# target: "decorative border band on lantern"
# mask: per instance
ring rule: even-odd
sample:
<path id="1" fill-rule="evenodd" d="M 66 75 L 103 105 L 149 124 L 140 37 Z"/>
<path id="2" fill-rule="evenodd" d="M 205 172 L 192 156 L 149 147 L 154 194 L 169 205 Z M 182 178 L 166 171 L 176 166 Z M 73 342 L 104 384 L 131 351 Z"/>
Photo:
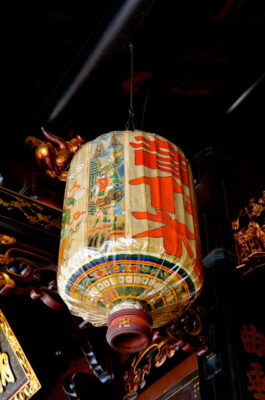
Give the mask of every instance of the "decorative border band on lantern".
<path id="1" fill-rule="evenodd" d="M 173 276 L 177 276 L 181 279 L 186 290 L 184 290 L 192 295 L 197 292 L 193 282 L 189 275 L 181 266 L 149 255 L 129 254 L 121 254 L 119 255 L 111 255 L 107 257 L 101 257 L 86 264 L 77 270 L 71 277 L 66 284 L 66 294 L 71 295 L 82 280 L 87 278 L 89 274 L 94 273 L 99 271 L 99 276 L 95 278 L 91 276 L 91 285 L 86 285 L 87 288 L 100 279 L 100 269 L 104 268 L 104 270 L 108 272 L 107 276 L 111 275 L 112 271 L 109 271 L 108 266 L 115 268 L 119 268 L 124 263 L 125 270 L 114 271 L 123 274 L 127 272 L 136 273 L 144 273 L 144 271 L 139 271 L 139 266 L 153 267 L 159 268 L 163 276 L 160 278 L 166 279 Z M 126 271 L 126 265 L 133 263 L 133 269 L 130 268 L 130 271 Z M 146 274 L 148 274 L 148 270 L 146 270 Z M 159 278 L 156 273 L 157 278 Z"/>
<path id="2" fill-rule="evenodd" d="M 142 288 L 144 292 L 144 290 L 149 289 L 149 285 L 141 285 L 140 283 L 136 283 L 133 278 L 146 278 L 152 280 L 156 280 L 161 286 L 162 287 L 164 283 L 163 279 L 159 279 L 155 276 L 148 274 L 144 274 L 136 273 L 138 274 L 128 273 L 121 273 L 119 274 L 113 274 L 110 276 L 115 278 L 119 276 L 120 276 L 126 279 L 126 277 L 130 277 L 132 278 L 131 282 L 127 283 L 122 283 L 122 288 L 130 287 L 132 286 L 137 289 Z M 93 287 L 94 286 L 109 278 L 109 276 L 105 276 L 105 277 L 100 279 L 89 286 L 86 290 L 83 295 L 84 299 L 86 295 L 86 291 L 89 292 Z M 173 288 L 169 287 L 176 302 L 177 302 L 177 296 L 175 291 Z M 160 299 L 163 303 L 163 305 L 166 305 L 166 301 L 165 297 L 161 293 Z M 103 296 L 105 292 L 110 289 L 110 287 L 106 287 L 102 289 L 101 293 Z M 119 284 L 111 286 L 111 289 L 119 289 L 121 285 Z M 128 294 L 123 296 L 117 296 L 117 300 L 119 298 L 128 298 Z M 130 297 L 137 299 L 139 294 L 135 292 L 135 295 Z M 187 285 L 185 285 L 186 287 L 187 289 Z M 187 293 L 189 293 L 188 290 Z"/>

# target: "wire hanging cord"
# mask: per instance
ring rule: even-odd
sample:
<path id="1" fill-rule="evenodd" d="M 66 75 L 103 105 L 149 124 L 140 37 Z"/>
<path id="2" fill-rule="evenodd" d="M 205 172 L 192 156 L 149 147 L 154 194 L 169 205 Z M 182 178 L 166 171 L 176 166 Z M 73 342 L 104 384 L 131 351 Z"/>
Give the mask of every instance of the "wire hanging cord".
<path id="1" fill-rule="evenodd" d="M 129 44 L 130 54 L 130 99 L 129 112 L 129 116 L 125 127 L 127 131 L 128 130 L 132 129 L 135 130 L 134 119 L 133 99 L 133 85 L 134 65 L 134 47 L 133 43 L 131 43 Z"/>

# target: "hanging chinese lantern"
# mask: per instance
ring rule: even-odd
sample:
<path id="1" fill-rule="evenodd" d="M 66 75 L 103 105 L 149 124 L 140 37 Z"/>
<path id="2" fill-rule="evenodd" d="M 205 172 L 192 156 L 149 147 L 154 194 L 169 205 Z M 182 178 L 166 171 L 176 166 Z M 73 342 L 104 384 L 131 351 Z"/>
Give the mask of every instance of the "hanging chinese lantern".
<path id="1" fill-rule="evenodd" d="M 116 131 L 104 135 L 82 146 L 72 160 L 66 185 L 59 257 L 58 284 L 59 292 L 73 314 L 79 316 L 97 326 L 108 325 L 107 340 L 112 347 L 123 352 L 136 352 L 146 347 L 151 339 L 151 327 L 160 327 L 178 316 L 186 310 L 198 295 L 202 286 L 202 275 L 199 236 L 192 175 L 189 163 L 180 149 L 169 141 L 157 135 L 138 131 Z"/>

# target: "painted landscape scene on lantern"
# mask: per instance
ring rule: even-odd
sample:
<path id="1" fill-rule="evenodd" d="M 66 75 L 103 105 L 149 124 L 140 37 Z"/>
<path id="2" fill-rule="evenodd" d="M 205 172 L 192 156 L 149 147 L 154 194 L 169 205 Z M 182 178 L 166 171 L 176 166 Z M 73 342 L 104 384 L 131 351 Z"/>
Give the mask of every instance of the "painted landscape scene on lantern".
<path id="1" fill-rule="evenodd" d="M 89 167 L 89 180 L 88 227 L 89 231 L 88 242 L 88 247 L 94 248 L 98 248 L 109 239 L 115 240 L 115 238 L 124 237 L 125 225 L 124 216 L 125 212 L 124 207 L 124 162 L 123 139 L 123 132 L 118 132 L 115 134 L 107 134 L 91 143 L 91 148 L 92 156 Z"/>
<path id="2" fill-rule="evenodd" d="M 98 326 L 106 325 L 109 315 L 117 310 L 127 308 L 143 309 L 151 315 L 154 327 L 163 325 L 176 317 L 187 308 L 200 292 L 203 280 L 202 273 L 198 224 L 192 175 L 189 163 L 180 149 L 170 142 L 158 135 L 139 131 L 116 131 L 104 135 L 82 146 L 72 160 L 66 186 L 61 240 L 59 257 L 58 286 L 60 294 L 68 306 L 71 312 Z"/>

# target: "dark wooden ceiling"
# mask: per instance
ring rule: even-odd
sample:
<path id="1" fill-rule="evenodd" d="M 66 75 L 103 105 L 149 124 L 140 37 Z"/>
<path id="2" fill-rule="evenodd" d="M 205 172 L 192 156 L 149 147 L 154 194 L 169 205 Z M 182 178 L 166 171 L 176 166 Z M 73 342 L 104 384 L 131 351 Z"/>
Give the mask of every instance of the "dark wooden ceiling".
<path id="1" fill-rule="evenodd" d="M 229 152 L 235 155 L 253 148 L 253 137 L 257 142 L 261 134 L 258 130 L 264 114 L 264 78 L 229 116 L 226 112 L 236 100 L 264 74 L 265 66 L 264 2 L 256 0 L 221 0 L 200 2 L 193 0 L 183 2 L 158 0 L 150 1 L 144 12 L 140 12 L 132 24 L 105 53 L 64 109 L 51 121 L 51 113 L 97 46 L 102 36 L 125 2 L 120 0 L 101 0 L 96 2 L 69 2 L 62 7 L 56 2 L 38 2 L 32 5 L 25 4 L 5 6 L 2 16 L 5 28 L 3 62 L 8 71 L 3 75 L 4 98 L 2 146 L 2 174 L 11 182 L 21 185 L 17 166 L 19 162 L 27 169 L 33 168 L 30 151 L 24 143 L 26 136 L 31 135 L 41 137 L 40 125 L 54 133 L 67 139 L 75 132 L 90 140 L 102 133 L 118 129 L 124 129 L 128 116 L 130 80 L 130 62 L 129 41 L 134 43 L 134 67 L 135 79 L 134 92 L 135 124 L 137 128 L 161 134 L 179 145 L 190 158 L 205 147 L 216 145 L 225 153 Z M 231 144 L 232 138 L 236 145 Z"/>

